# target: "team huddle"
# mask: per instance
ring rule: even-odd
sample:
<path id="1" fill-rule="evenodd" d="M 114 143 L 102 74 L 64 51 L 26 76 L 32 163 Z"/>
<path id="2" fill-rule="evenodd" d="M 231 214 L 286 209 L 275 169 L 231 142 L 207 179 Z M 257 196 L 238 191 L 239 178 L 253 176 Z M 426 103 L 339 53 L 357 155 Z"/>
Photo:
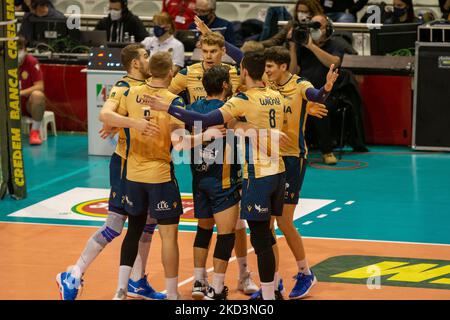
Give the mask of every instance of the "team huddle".
<path id="1" fill-rule="evenodd" d="M 298 266 L 294 287 L 289 294 L 289 299 L 300 299 L 306 296 L 317 280 L 308 265 L 302 240 L 294 224 L 294 215 L 305 173 L 308 152 L 304 135 L 307 116 L 324 117 L 328 112 L 323 104 L 339 74 L 331 65 L 325 86 L 316 90 L 309 81 L 289 73 L 290 55 L 285 47 L 249 48 L 233 58 L 238 66 L 224 65 L 221 60 L 229 45 L 219 33 L 205 31 L 200 41 L 204 60 L 181 70 L 174 76 L 173 65 L 170 53 L 161 52 L 150 55 L 141 44 L 132 44 L 122 49 L 122 62 L 128 73 L 114 86 L 101 112 L 100 119 L 104 125 L 100 133 L 103 137 L 117 133 L 119 138 L 117 148 L 110 161 L 110 181 L 111 187 L 107 220 L 102 227 L 92 235 L 76 264 L 56 277 L 62 300 L 75 300 L 83 280 L 83 275 L 96 257 L 112 240 L 120 235 L 127 218 L 128 227 L 121 249 L 118 285 L 113 299 L 121 300 L 129 297 L 160 300 L 165 299 L 174 300 L 183 299 L 178 290 L 179 249 L 178 242 L 178 227 L 183 210 L 171 152 L 183 150 L 190 152 L 194 209 L 198 224 L 194 244 L 194 281 L 192 292 L 192 299 L 219 300 L 227 299 L 228 289 L 224 282 L 227 267 L 234 248 L 239 267 L 238 290 L 256 300 L 284 299 L 283 281 L 279 277 L 279 254 L 274 229 L 274 221 L 283 234 Z M 145 272 L 152 236 L 157 226 L 161 239 L 166 293 L 157 292 L 150 285 Z M 256 252 L 260 287 L 255 284 L 247 264 L 247 245 L 246 222 L 249 228 L 251 244 Z M 207 281 L 206 262 L 215 225 L 217 229 L 217 239 L 213 256 L 214 271 L 211 282 Z"/>

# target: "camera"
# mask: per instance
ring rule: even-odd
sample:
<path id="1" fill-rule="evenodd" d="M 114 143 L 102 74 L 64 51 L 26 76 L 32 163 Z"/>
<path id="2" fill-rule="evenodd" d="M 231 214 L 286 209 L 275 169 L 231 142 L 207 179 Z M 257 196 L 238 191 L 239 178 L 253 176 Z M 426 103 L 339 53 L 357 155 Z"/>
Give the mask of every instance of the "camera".
<path id="1" fill-rule="evenodd" d="M 293 30 L 292 37 L 293 41 L 298 45 L 306 45 L 308 42 L 310 34 L 310 29 L 320 29 L 321 25 L 320 22 L 315 21 L 313 22 L 300 22 L 296 21 L 293 26 Z"/>

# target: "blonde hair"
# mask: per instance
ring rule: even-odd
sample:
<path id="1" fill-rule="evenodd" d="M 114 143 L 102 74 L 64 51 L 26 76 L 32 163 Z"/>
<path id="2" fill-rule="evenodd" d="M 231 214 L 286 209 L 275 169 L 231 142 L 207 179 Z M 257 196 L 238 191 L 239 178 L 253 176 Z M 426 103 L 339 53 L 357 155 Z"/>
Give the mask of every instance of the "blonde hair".
<path id="1" fill-rule="evenodd" d="M 172 70 L 173 64 L 171 54 L 168 52 L 158 52 L 154 54 L 153 54 L 150 59 L 150 71 L 152 75 L 152 77 L 156 78 L 163 79 L 169 74 L 170 70 Z"/>
<path id="2" fill-rule="evenodd" d="M 209 32 L 207 33 L 201 37 L 200 43 L 203 45 L 203 44 L 210 45 L 217 45 L 221 48 L 223 48 L 225 45 L 225 40 L 222 34 L 221 34 L 217 32 Z"/>
<path id="3" fill-rule="evenodd" d="M 242 53 L 251 52 L 264 51 L 265 48 L 263 44 L 260 42 L 252 40 L 248 40 L 250 41 L 246 41 L 241 48 Z"/>
<path id="4" fill-rule="evenodd" d="M 164 25 L 167 25 L 167 23 L 170 27 L 168 31 L 170 34 L 174 34 L 176 29 L 176 26 L 174 21 L 172 17 L 166 12 L 162 12 L 153 16 L 153 22 L 156 23 Z"/>

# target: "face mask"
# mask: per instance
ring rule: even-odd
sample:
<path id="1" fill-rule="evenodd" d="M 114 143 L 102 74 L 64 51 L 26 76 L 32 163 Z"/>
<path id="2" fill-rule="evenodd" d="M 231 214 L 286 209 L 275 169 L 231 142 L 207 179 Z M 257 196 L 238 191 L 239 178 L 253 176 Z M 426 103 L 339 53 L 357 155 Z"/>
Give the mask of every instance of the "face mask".
<path id="1" fill-rule="evenodd" d="M 121 17 L 121 10 L 110 10 L 110 16 L 112 21 L 116 21 L 120 19 Z"/>
<path id="2" fill-rule="evenodd" d="M 322 31 L 319 29 L 311 29 L 311 36 L 314 41 L 319 41 L 322 35 Z"/>
<path id="3" fill-rule="evenodd" d="M 163 28 L 159 26 L 154 26 L 154 35 L 158 38 L 165 34 L 166 32 L 167 31 Z"/>
<path id="4" fill-rule="evenodd" d="M 310 19 L 310 18 L 309 14 L 302 12 L 298 12 L 297 15 L 298 19 L 300 22 L 305 21 L 309 21 Z"/>
<path id="5" fill-rule="evenodd" d="M 199 16 L 199 17 L 206 25 L 209 21 L 209 15 L 210 14 L 206 15 Z"/>
<path id="6" fill-rule="evenodd" d="M 394 7 L 394 16 L 396 17 L 400 17 L 407 13 L 407 9 L 409 8 L 406 7 L 402 9 L 400 8 Z"/>
<path id="7" fill-rule="evenodd" d="M 23 62 L 27 53 L 26 51 L 22 50 L 20 52 L 19 50 L 18 57 L 18 62 L 20 66 Z"/>

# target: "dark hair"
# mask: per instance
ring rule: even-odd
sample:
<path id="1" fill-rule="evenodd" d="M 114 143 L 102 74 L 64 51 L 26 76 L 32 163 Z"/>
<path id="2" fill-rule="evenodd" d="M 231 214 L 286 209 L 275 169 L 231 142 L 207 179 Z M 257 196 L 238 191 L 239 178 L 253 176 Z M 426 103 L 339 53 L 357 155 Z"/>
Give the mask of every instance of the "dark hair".
<path id="1" fill-rule="evenodd" d="M 408 6 L 407 15 L 407 22 L 413 22 L 415 19 L 414 6 L 412 0 L 401 0 L 401 2 L 402 2 Z"/>
<path id="2" fill-rule="evenodd" d="M 278 65 L 286 64 L 288 69 L 291 61 L 290 53 L 289 50 L 282 46 L 275 46 L 273 47 L 267 48 L 264 53 L 265 59 L 267 61 L 272 61 L 276 63 Z"/>
<path id="3" fill-rule="evenodd" d="M 205 72 L 203 76 L 202 83 L 208 96 L 220 95 L 223 91 L 223 82 L 230 83 L 229 67 L 224 65 L 218 65 L 214 66 Z"/>
<path id="4" fill-rule="evenodd" d="M 323 9 L 319 1 L 320 0 L 298 0 L 295 5 L 294 8 L 293 17 L 295 21 L 298 21 L 297 12 L 299 4 L 307 6 L 310 11 L 311 15 L 311 17 L 317 15 L 323 14 Z"/>
<path id="5" fill-rule="evenodd" d="M 132 60 L 140 58 L 139 57 L 139 49 L 145 49 L 145 46 L 139 43 L 135 44 L 132 44 L 128 45 L 122 49 L 121 54 L 121 60 L 122 64 L 127 71 L 131 68 L 131 64 Z"/>
<path id="6" fill-rule="evenodd" d="M 150 59 L 150 71 L 152 75 L 152 77 L 156 78 L 163 79 L 169 74 L 170 70 L 172 70 L 173 64 L 171 54 L 168 52 L 158 52 L 154 54 L 153 54 Z"/>
<path id="7" fill-rule="evenodd" d="M 51 1 L 49 0 L 32 0 L 31 5 L 32 8 L 35 9 L 40 6 L 44 6 L 53 7 L 53 5 Z"/>
<path id="8" fill-rule="evenodd" d="M 263 75 L 264 75 L 265 69 L 265 60 L 264 53 L 260 52 L 246 52 L 242 60 L 242 67 L 248 71 L 250 77 L 254 80 L 261 80 Z"/>
<path id="9" fill-rule="evenodd" d="M 27 44 L 27 42 L 26 38 L 21 35 L 20 35 L 17 41 L 17 45 L 19 50 L 26 48 Z"/>

